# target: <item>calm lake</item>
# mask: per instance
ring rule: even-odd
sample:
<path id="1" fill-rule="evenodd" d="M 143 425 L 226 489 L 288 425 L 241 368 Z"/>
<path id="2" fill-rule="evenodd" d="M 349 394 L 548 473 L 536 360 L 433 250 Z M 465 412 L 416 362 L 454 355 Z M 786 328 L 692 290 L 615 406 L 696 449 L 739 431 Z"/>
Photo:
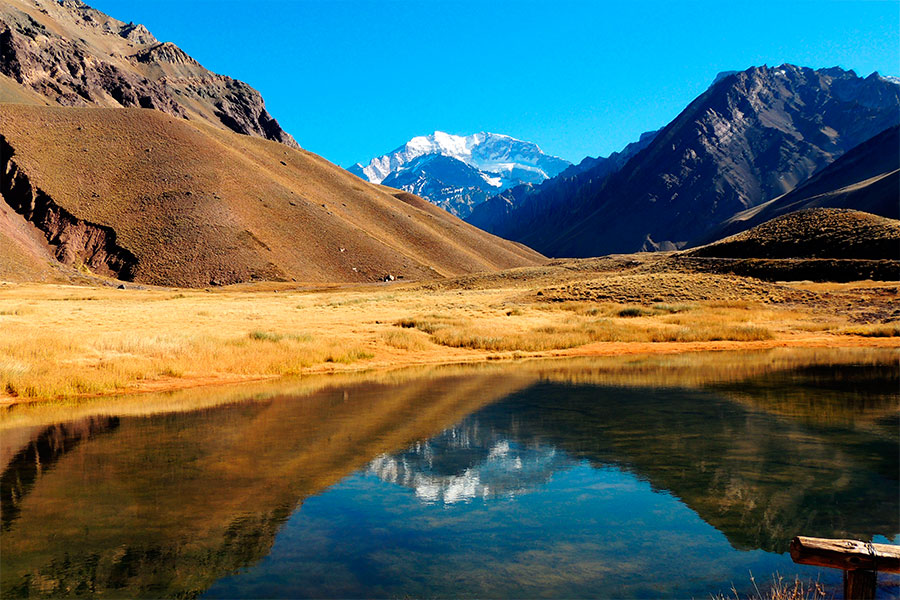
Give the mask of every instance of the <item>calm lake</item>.
<path id="1" fill-rule="evenodd" d="M 844 537 L 900 543 L 900 421 L 900 371 L 897 352 L 819 350 L 489 364 L 353 377 L 332 376 L 257 386 L 88 402 L 72 406 L 12 407 L 2 413 L 2 528 L 0 532 L 0 591 L 5 598 L 33 596 L 268 598 L 522 597 L 709 598 L 710 593 L 752 590 L 751 572 L 761 587 L 774 573 L 824 581 L 840 596 L 840 571 L 795 566 L 786 552 L 792 536 Z M 897 578 L 879 575 L 879 596 L 898 597 Z"/>

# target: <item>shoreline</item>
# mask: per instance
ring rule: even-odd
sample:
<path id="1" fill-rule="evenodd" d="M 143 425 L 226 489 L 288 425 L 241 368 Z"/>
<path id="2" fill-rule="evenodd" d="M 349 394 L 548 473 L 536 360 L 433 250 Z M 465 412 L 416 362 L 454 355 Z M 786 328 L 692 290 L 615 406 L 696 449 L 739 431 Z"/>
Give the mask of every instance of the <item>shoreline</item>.
<path id="1" fill-rule="evenodd" d="M 19 397 L 0 394 L 0 410 L 14 406 L 48 404 L 62 400 L 73 401 L 174 392 L 191 389 L 224 387 L 239 384 L 276 381 L 294 377 L 365 373 L 382 373 L 406 368 L 465 365 L 484 363 L 575 358 L 657 355 L 737 351 L 761 351 L 779 348 L 845 348 L 900 349 L 900 338 L 885 338 L 843 335 L 827 335 L 805 336 L 793 335 L 775 339 L 748 341 L 723 340 L 691 342 L 597 342 L 574 348 L 549 350 L 524 354 L 517 352 L 496 352 L 472 350 L 473 356 L 457 356 L 445 358 L 421 357 L 405 357 L 401 360 L 362 362 L 341 365 L 326 363 L 315 365 L 295 375 L 274 374 L 230 375 L 201 374 L 194 376 L 158 378 L 107 392 L 45 397 Z"/>

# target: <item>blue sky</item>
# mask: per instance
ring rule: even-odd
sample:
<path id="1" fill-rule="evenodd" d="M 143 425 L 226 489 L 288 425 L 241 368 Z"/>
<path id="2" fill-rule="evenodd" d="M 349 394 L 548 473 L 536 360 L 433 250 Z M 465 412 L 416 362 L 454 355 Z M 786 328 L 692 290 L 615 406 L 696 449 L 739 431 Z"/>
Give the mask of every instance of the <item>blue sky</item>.
<path id="1" fill-rule="evenodd" d="M 533 141 L 548 152 L 576 162 L 587 155 L 606 155 L 671 120 L 723 70 L 740 70 L 753 65 L 791 63 L 817 68 L 838 65 L 866 76 L 873 71 L 900 76 L 900 1 L 700 2 L 627 2 L 391 0 L 88 0 L 89 4 L 121 20 L 144 23 L 160 40 L 175 42 L 211 70 L 246 81 L 262 92 L 269 110 L 305 148 L 343 166 L 390 151 L 412 137 L 440 130 L 461 134 L 487 130 Z"/>

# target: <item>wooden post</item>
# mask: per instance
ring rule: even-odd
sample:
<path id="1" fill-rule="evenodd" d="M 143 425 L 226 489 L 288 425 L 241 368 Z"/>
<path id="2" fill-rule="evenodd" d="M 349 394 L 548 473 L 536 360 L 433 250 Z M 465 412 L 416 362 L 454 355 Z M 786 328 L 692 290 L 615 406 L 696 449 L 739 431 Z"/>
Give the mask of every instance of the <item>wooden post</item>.
<path id="1" fill-rule="evenodd" d="M 798 536 L 793 539 L 790 546 L 790 554 L 795 563 L 843 569 L 844 599 L 849 600 L 872 600 L 875 596 L 878 571 L 896 573 L 900 572 L 900 546 L 867 543 L 855 540 L 815 538 Z"/>
<path id="2" fill-rule="evenodd" d="M 847 600 L 874 600 L 876 592 L 877 582 L 877 574 L 875 570 L 862 569 L 844 570 L 843 583 L 844 598 Z"/>

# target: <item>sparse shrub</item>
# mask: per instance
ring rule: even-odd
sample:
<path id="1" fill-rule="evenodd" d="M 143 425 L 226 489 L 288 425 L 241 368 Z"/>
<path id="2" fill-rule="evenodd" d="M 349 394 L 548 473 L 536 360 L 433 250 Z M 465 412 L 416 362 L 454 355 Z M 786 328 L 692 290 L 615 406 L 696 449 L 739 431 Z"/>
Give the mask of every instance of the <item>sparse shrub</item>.
<path id="1" fill-rule="evenodd" d="M 681 304 L 659 303 L 655 303 L 652 308 L 658 311 L 667 313 L 674 314 L 695 310 L 698 306 L 691 304 Z"/>
<path id="2" fill-rule="evenodd" d="M 618 311 L 617 315 L 620 317 L 635 317 L 648 316 L 654 314 L 653 311 L 640 307 L 628 307 Z"/>
<path id="3" fill-rule="evenodd" d="M 284 336 L 280 334 L 258 330 L 249 333 L 248 336 L 251 340 L 262 341 L 277 342 L 282 340 Z"/>
<path id="4" fill-rule="evenodd" d="M 360 360 L 364 360 L 373 358 L 374 354 L 370 352 L 356 348 L 354 348 L 342 354 L 331 354 L 325 358 L 325 362 L 330 363 L 338 363 L 349 364 Z"/>
<path id="5" fill-rule="evenodd" d="M 424 317 L 406 318 L 399 320 L 396 324 L 402 328 L 415 328 L 429 334 L 433 334 L 442 329 L 453 326 L 460 326 L 465 322 L 457 319 L 452 319 L 438 315 L 427 315 Z"/>

